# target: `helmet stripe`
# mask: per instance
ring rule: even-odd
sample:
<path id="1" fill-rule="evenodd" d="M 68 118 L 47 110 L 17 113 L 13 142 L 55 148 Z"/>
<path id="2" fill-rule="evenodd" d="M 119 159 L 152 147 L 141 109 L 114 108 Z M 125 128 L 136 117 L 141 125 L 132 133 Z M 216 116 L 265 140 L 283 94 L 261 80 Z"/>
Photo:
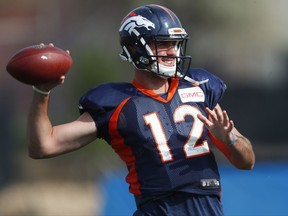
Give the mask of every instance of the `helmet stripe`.
<path id="1" fill-rule="evenodd" d="M 175 23 L 174 17 L 168 9 L 164 7 L 159 5 L 154 5 L 161 8 L 162 9 L 170 16 L 174 23 Z"/>

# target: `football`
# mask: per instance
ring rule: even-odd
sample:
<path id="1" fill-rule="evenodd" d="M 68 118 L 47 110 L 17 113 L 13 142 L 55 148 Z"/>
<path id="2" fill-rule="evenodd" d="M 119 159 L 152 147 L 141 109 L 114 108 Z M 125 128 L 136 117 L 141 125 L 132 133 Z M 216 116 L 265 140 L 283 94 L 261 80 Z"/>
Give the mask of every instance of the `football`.
<path id="1" fill-rule="evenodd" d="M 59 48 L 49 45 L 39 44 L 41 45 L 36 45 L 27 47 L 20 50 L 12 56 L 8 63 L 6 67 L 7 72 L 13 77 L 17 80 L 23 83 L 30 85 L 38 85 L 50 82 L 51 81 L 59 79 L 61 76 L 66 74 L 72 65 L 72 59 L 70 55 L 65 51 Z"/>

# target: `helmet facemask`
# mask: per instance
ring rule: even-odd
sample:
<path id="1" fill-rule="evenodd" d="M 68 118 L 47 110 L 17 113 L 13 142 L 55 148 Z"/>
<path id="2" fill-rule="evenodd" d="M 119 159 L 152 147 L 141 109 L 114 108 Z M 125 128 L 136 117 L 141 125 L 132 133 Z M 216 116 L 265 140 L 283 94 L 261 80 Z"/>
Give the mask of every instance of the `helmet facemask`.
<path id="1" fill-rule="evenodd" d="M 163 40 L 163 38 L 155 38 L 157 39 L 153 39 L 153 44 L 155 47 L 155 53 L 153 53 L 151 48 L 149 45 L 145 47 L 149 56 L 152 60 L 152 63 L 145 69 L 147 70 L 157 74 L 158 75 L 164 77 L 183 77 L 184 75 L 184 71 L 188 71 L 184 69 L 186 69 L 190 67 L 191 61 L 191 57 L 189 56 L 185 56 L 185 52 L 187 41 L 187 39 L 179 40 Z M 175 43 L 174 47 L 176 55 L 171 56 L 167 55 L 163 56 L 158 53 L 158 48 L 157 46 L 158 42 L 166 42 L 171 41 L 175 41 Z M 173 66 L 167 66 L 160 63 L 161 58 L 173 59 L 175 61 Z"/>
<path id="2" fill-rule="evenodd" d="M 188 37 L 181 39 L 175 39 L 172 37 L 155 36 L 152 38 L 148 38 L 142 37 L 138 38 L 135 42 L 135 46 L 128 46 L 130 47 L 122 46 L 123 52 L 120 56 L 122 59 L 128 61 L 134 65 L 134 67 L 140 70 L 144 70 L 152 72 L 162 77 L 184 77 L 187 70 L 190 66 L 191 62 L 191 57 L 185 55 L 186 48 L 188 39 Z M 175 41 L 175 46 L 176 56 L 167 56 L 169 55 L 164 56 L 158 54 L 158 50 L 157 43 L 162 42 L 167 42 L 170 41 Z M 171 67 L 159 63 L 160 58 L 166 58 L 175 59 L 175 64 Z M 155 46 L 155 53 L 153 53 L 151 46 Z"/>

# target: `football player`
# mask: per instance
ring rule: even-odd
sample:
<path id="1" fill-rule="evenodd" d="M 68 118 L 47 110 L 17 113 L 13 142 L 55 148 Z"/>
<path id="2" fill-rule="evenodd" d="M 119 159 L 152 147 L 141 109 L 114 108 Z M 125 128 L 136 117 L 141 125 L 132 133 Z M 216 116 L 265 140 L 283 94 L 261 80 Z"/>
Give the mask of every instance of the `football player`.
<path id="1" fill-rule="evenodd" d="M 130 192 L 134 195 L 137 207 L 135 215 L 223 215 L 221 200 L 221 181 L 214 155 L 211 149 L 211 145 L 216 145 L 234 166 L 240 169 L 252 169 L 255 162 L 255 157 L 250 141 L 235 128 L 233 121 L 229 119 L 227 112 L 221 109 L 219 103 L 227 87 L 220 78 L 203 69 L 190 67 L 191 58 L 185 54 L 186 43 L 188 39 L 188 35 L 175 14 L 167 8 L 159 5 L 145 5 L 137 8 L 130 12 L 122 21 L 119 30 L 122 51 L 120 55 L 122 59 L 131 63 L 135 68 L 134 77 L 131 82 L 115 83 L 106 83 L 95 87 L 82 96 L 79 103 L 80 117 L 74 121 L 64 124 L 53 126 L 49 120 L 48 113 L 49 94 L 51 89 L 64 82 L 65 77 L 61 77 L 57 82 L 33 87 L 35 91 L 28 118 L 29 150 L 31 158 L 45 158 L 52 157 L 75 150 L 88 144 L 98 138 L 106 140 L 125 163 L 128 171 L 126 180 L 129 185 Z"/>

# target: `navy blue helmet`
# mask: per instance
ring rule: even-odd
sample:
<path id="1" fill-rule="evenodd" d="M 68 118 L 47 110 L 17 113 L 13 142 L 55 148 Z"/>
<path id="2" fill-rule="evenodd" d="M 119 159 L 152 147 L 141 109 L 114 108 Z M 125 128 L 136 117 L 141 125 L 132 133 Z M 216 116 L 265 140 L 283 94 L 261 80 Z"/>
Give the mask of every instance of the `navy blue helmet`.
<path id="1" fill-rule="evenodd" d="M 120 56 L 122 59 L 130 62 L 138 69 L 150 71 L 164 77 L 183 77 L 181 65 L 182 65 L 185 59 L 188 59 L 190 66 L 191 57 L 185 55 L 186 43 L 188 39 L 188 35 L 182 25 L 178 18 L 172 11 L 165 7 L 158 5 L 145 5 L 137 8 L 130 12 L 122 21 L 119 30 L 120 38 L 120 42 L 122 49 Z M 153 54 L 149 43 L 152 41 L 175 41 L 176 56 L 164 56 L 177 59 L 177 63 L 174 67 L 169 67 L 158 63 L 158 57 L 165 57 L 157 55 L 157 47 L 156 50 L 156 54 Z"/>

